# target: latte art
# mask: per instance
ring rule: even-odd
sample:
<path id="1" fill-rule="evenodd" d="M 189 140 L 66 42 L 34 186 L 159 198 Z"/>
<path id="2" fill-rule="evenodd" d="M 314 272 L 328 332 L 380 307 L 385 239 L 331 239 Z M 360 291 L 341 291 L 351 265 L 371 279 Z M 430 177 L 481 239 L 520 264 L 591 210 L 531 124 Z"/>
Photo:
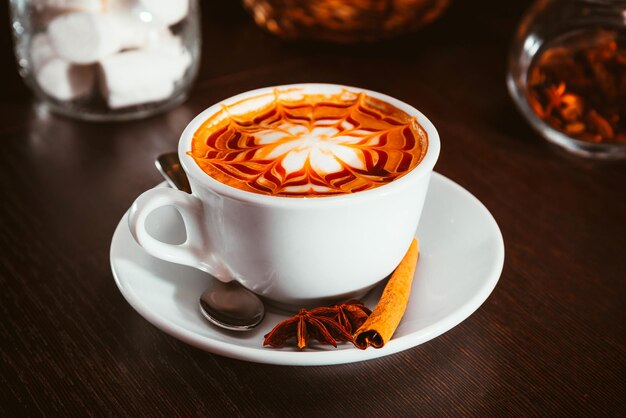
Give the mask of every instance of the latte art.
<path id="1" fill-rule="evenodd" d="M 392 105 L 364 94 L 343 90 L 340 94 L 330 95 L 297 94 L 289 90 L 276 91 L 272 94 L 248 98 L 223 108 L 205 121 L 195 133 L 190 154 L 205 173 L 224 184 L 244 190 L 268 195 L 294 197 L 314 197 L 352 193 L 374 188 L 392 181 L 404 175 L 417 166 L 427 150 L 427 134 L 414 118 Z"/>

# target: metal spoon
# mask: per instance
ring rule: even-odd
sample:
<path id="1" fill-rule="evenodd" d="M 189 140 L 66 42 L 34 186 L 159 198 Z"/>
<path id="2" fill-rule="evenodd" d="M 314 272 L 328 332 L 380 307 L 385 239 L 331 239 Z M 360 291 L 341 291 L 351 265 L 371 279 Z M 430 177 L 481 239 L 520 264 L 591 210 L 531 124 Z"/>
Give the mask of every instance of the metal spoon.
<path id="1" fill-rule="evenodd" d="M 210 285 L 201 295 L 199 301 L 199 308 L 201 313 L 208 321 L 222 328 L 235 331 L 245 331 L 254 328 L 263 320 L 265 313 L 265 306 L 258 296 L 235 281 L 225 283 L 213 278 Z M 156 167 L 166 180 L 170 186 L 176 189 L 191 193 L 191 189 L 186 175 L 183 170 L 177 153 L 173 152 L 160 155 L 155 162 Z"/>

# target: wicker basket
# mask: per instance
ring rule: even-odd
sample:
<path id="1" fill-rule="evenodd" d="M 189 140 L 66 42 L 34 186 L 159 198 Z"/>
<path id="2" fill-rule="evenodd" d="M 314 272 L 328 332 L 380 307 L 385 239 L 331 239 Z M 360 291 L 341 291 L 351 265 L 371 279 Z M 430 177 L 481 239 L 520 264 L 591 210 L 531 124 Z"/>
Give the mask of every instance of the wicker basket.
<path id="1" fill-rule="evenodd" d="M 437 19 L 448 5 L 451 0 L 243 0 L 244 5 L 252 15 L 257 25 L 284 39 L 311 39 L 345 43 L 349 42 L 370 41 L 388 38 L 414 30 Z"/>

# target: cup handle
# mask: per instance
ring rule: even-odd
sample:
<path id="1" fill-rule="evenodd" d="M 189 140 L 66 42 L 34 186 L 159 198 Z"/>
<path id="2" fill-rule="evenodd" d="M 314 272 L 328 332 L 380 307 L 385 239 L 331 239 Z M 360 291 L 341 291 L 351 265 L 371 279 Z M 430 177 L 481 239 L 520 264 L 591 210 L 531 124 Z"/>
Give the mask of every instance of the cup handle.
<path id="1" fill-rule="evenodd" d="M 208 255 L 208 241 L 202 226 L 203 213 L 201 201 L 196 197 L 187 193 L 167 188 L 155 188 L 145 192 L 137 198 L 130 209 L 129 218 L 129 227 L 135 241 L 151 255 L 166 261 L 191 266 L 211 274 L 215 274 L 215 269 L 207 263 Z M 178 245 L 166 243 L 156 239 L 146 230 L 145 223 L 148 215 L 157 209 L 166 206 L 174 206 L 182 216 L 186 232 L 187 240 L 183 243 Z"/>

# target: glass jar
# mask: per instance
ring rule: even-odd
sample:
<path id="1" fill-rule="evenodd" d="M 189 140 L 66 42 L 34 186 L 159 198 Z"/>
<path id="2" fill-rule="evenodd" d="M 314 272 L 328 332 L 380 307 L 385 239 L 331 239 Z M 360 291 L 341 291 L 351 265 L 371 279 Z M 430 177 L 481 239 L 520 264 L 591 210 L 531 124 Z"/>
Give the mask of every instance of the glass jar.
<path id="1" fill-rule="evenodd" d="M 145 117 L 170 108 L 184 101 L 198 70 L 201 38 L 198 0 L 11 0 L 11 15 L 18 69 L 22 77 L 42 103 L 57 113 L 85 120 L 124 120 Z"/>
<path id="2" fill-rule="evenodd" d="M 575 154 L 594 158 L 613 159 L 626 157 L 626 0 L 538 0 L 526 14 L 520 24 L 510 51 L 508 66 L 507 84 L 510 93 L 521 112 L 535 130 L 548 140 Z"/>
<path id="3" fill-rule="evenodd" d="M 243 0 L 244 6 L 252 15 L 257 25 L 284 39 L 309 39 L 336 42 L 347 42 L 370 41 L 388 38 L 414 30 L 437 19 L 449 4 L 450 0 Z"/>

